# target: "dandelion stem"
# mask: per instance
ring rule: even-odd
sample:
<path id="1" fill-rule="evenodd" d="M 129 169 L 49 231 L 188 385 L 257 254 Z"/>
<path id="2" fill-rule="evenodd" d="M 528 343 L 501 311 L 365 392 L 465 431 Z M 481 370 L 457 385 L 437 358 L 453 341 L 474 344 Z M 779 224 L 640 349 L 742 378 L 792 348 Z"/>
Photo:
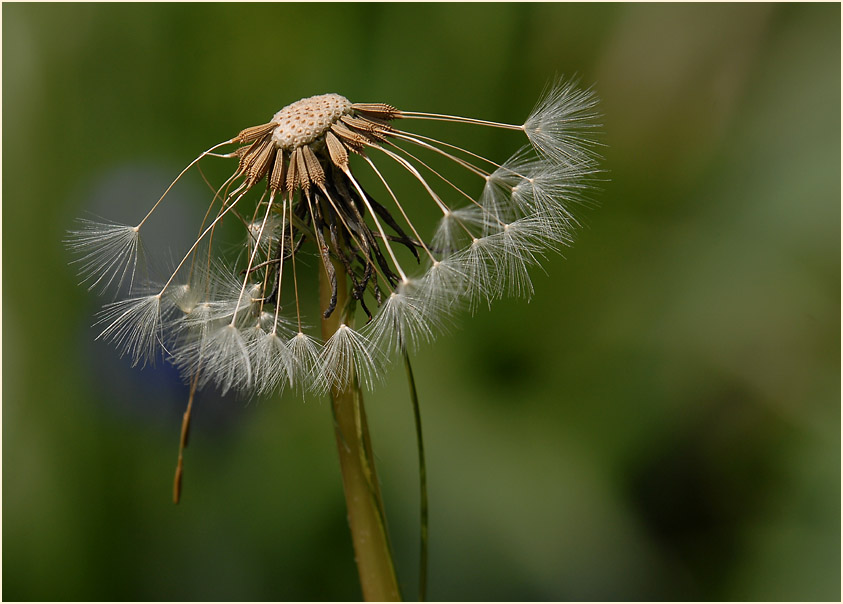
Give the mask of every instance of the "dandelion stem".
<path id="1" fill-rule="evenodd" d="M 333 388 L 331 393 L 335 430 L 351 533 L 364 601 L 401 601 L 387 530 L 383 504 L 376 473 L 361 390 L 355 377 L 342 389 Z M 344 269 L 336 265 L 337 289 L 339 296 L 337 310 L 328 318 L 322 318 L 322 338 L 327 341 L 343 323 L 350 324 L 351 318 L 345 316 L 348 297 Z M 320 303 L 323 311 L 328 307 L 333 289 L 324 266 L 320 272 Z"/>

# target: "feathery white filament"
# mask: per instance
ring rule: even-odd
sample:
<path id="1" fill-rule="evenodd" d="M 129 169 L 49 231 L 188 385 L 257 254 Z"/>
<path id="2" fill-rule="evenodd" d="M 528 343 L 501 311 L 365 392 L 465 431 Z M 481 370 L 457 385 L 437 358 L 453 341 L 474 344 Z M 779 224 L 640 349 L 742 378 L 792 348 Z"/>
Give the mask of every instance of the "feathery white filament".
<path id="1" fill-rule="evenodd" d="M 493 299 L 498 296 L 500 286 L 498 261 L 501 255 L 500 241 L 490 237 L 476 238 L 464 249 L 453 256 L 454 263 L 458 263 L 468 282 L 474 284 L 474 287 L 465 291 L 465 297 L 472 312 L 476 309 L 480 301 L 484 299 L 490 308 Z"/>
<path id="2" fill-rule="evenodd" d="M 594 134 L 597 127 L 597 98 L 592 89 L 578 89 L 576 80 L 568 80 L 558 79 L 544 94 L 531 113 L 523 127 L 533 147 L 541 154 L 562 165 L 576 165 L 593 162 L 594 157 Z"/>
<path id="3" fill-rule="evenodd" d="M 447 257 L 434 263 L 427 271 L 421 280 L 421 284 L 418 289 L 417 296 L 431 312 L 441 316 L 449 315 L 455 312 L 455 307 L 466 293 L 473 291 L 478 287 L 477 283 L 471 281 L 459 260 L 452 257 Z"/>
<path id="4" fill-rule="evenodd" d="M 377 350 L 365 336 L 342 323 L 337 330 L 325 344 L 322 350 L 320 370 L 326 379 L 325 385 L 340 389 L 347 387 L 356 375 L 361 385 L 371 389 L 382 366 L 382 361 Z"/>
<path id="5" fill-rule="evenodd" d="M 478 236 L 492 228 L 497 222 L 489 212 L 479 206 L 467 206 L 447 212 L 440 220 L 433 237 L 433 243 L 434 249 L 439 250 L 441 254 L 446 256 L 467 246 Z"/>
<path id="6" fill-rule="evenodd" d="M 83 283 L 90 282 L 89 291 L 97 288 L 104 292 L 114 284 L 118 290 L 125 282 L 132 290 L 139 253 L 141 249 L 139 229 L 135 227 L 113 223 L 101 223 L 80 218 L 78 230 L 70 231 L 66 243 L 70 251 L 81 256 L 70 262 L 79 265 L 79 272 Z"/>
<path id="7" fill-rule="evenodd" d="M 217 386 L 223 395 L 230 390 L 248 390 L 252 385 L 252 367 L 246 342 L 242 333 L 238 328 L 230 324 L 226 325 L 210 332 L 204 345 L 204 365 L 200 370 L 200 382 L 205 383 L 211 379 Z"/>
<path id="8" fill-rule="evenodd" d="M 497 259 L 496 271 L 499 277 L 491 293 L 497 297 L 508 295 L 530 298 L 534 291 L 528 270 L 531 266 L 539 264 L 538 256 L 543 248 L 537 241 L 545 230 L 545 226 L 543 222 L 534 218 L 523 218 L 509 224 L 501 231 L 487 238 L 489 246 L 498 246 L 500 250 Z"/>
<path id="9" fill-rule="evenodd" d="M 156 294 L 119 301 L 107 304 L 99 314 L 97 325 L 108 324 L 96 338 L 112 342 L 118 348 L 121 356 L 128 355 L 132 358 L 132 366 L 154 361 L 158 348 L 163 345 L 163 316 L 165 308 L 160 294 Z"/>
<path id="10" fill-rule="evenodd" d="M 284 388 L 286 384 L 292 385 L 294 376 L 294 361 L 293 354 L 287 343 L 277 332 L 260 334 L 250 345 L 250 353 L 252 360 L 256 390 L 260 394 L 270 393 Z"/>
<path id="11" fill-rule="evenodd" d="M 376 318 L 366 326 L 365 333 L 380 349 L 384 350 L 387 354 L 405 349 L 414 350 L 421 341 L 429 341 L 433 339 L 437 320 L 431 308 L 423 299 L 401 289 L 412 289 L 407 286 L 401 286 L 398 291 L 392 293 L 382 305 Z"/>
<path id="12" fill-rule="evenodd" d="M 291 356 L 291 372 L 294 382 L 298 383 L 303 390 L 313 389 L 322 392 L 327 391 L 331 384 L 327 382 L 323 374 L 319 371 L 320 363 L 320 344 L 312 337 L 300 331 L 289 340 L 288 345 Z"/>
<path id="13" fill-rule="evenodd" d="M 246 293 L 248 281 L 257 251 L 260 249 L 260 245 L 255 245 L 251 252 L 242 287 L 239 293 L 238 298 L 237 307 L 232 317 L 232 325 L 234 325 L 241 302 L 244 300 L 244 294 Z M 274 198 L 274 194 L 270 196 L 267 208 L 266 213 L 259 229 L 256 239 L 260 243 L 270 215 Z M 249 296 L 250 302 L 253 296 Z"/>

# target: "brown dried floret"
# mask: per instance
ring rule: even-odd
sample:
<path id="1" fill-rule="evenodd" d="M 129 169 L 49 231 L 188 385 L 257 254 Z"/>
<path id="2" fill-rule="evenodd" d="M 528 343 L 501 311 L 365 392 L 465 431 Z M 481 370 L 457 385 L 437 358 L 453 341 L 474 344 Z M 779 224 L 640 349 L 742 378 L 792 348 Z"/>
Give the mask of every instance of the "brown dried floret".
<path id="1" fill-rule="evenodd" d="M 392 129 L 388 124 L 380 124 L 371 120 L 357 117 L 347 116 L 343 116 L 341 119 L 342 122 L 350 127 L 362 132 L 365 137 L 377 141 L 385 141 L 388 134 Z"/>
<path id="2" fill-rule="evenodd" d="M 250 143 L 263 137 L 271 132 L 277 125 L 277 124 L 270 122 L 270 123 L 249 127 L 242 130 L 233 141 L 242 144 Z"/>
<path id="3" fill-rule="evenodd" d="M 312 149 L 307 144 L 301 148 L 309 179 L 312 182 L 321 188 L 325 182 L 325 176 L 324 171 L 318 159 Z"/>
<path id="4" fill-rule="evenodd" d="M 348 166 L 348 153 L 346 148 L 340 140 L 331 132 L 327 132 L 325 138 L 327 149 L 330 157 L 333 163 L 342 170 L 345 170 Z"/>
<path id="5" fill-rule="evenodd" d="M 331 131 L 338 136 L 340 140 L 344 143 L 347 148 L 357 153 L 362 153 L 363 148 L 367 145 L 371 143 L 366 137 L 359 133 L 352 130 L 343 124 L 338 122 L 331 126 Z"/>
<path id="6" fill-rule="evenodd" d="M 262 145 L 259 150 L 254 155 L 254 159 L 248 169 L 247 186 L 251 187 L 262 179 L 268 171 L 274 156 L 274 147 L 267 138 L 266 144 Z"/>
<path id="7" fill-rule="evenodd" d="M 281 189 L 285 175 L 285 166 L 283 154 L 283 149 L 277 149 L 276 153 L 275 162 L 270 176 L 269 183 L 270 188 L 274 193 Z"/>
<path id="8" fill-rule="evenodd" d="M 387 120 L 389 120 L 401 117 L 401 112 L 393 106 L 382 103 L 352 103 L 352 109 L 370 116 Z"/>

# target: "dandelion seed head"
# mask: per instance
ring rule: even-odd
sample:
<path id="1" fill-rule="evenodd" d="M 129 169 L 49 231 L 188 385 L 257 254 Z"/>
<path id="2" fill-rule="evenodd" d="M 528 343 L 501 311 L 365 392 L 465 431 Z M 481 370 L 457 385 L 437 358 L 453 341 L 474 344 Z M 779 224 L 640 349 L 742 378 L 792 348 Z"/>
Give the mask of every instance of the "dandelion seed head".
<path id="1" fill-rule="evenodd" d="M 595 141 L 596 96 L 560 79 L 547 90 L 522 127 L 444 114 L 404 111 L 384 103 L 354 103 L 337 93 L 314 96 L 286 105 L 266 123 L 245 128 L 234 137 L 203 152 L 176 177 L 209 156 L 235 159 L 232 176 L 215 188 L 193 244 L 186 250 L 169 278 L 131 298 L 106 306 L 99 318 L 102 339 L 111 341 L 137 365 L 163 354 L 180 369 L 186 381 L 227 391 L 266 394 L 288 387 L 321 393 L 358 383 L 370 389 L 382 377 L 389 358 L 432 340 L 449 327 L 462 307 L 474 310 L 504 296 L 533 296 L 531 275 L 548 253 L 570 243 L 577 221 L 570 207 L 583 203 L 598 167 Z M 148 217 L 166 200 L 168 189 L 135 226 L 82 221 L 67 239 L 83 281 L 94 287 L 146 286 L 137 272 L 141 251 L 140 238 Z M 513 137 L 514 153 L 506 160 L 486 158 L 458 145 L 412 132 L 415 119 L 504 129 Z M 309 315 L 341 326 L 331 335 L 321 339 L 306 322 Z M 393 184 L 387 164 L 410 177 L 401 190 Z M 306 291 L 316 271 L 325 287 L 321 295 Z M 469 174 L 467 184 L 449 178 L 450 166 Z M 310 308 L 317 297 L 324 301 L 321 309 Z M 367 323 L 355 330 L 355 314 Z M 418 225 L 436 223 L 431 233 Z M 231 151 L 217 154 L 216 149 L 232 145 Z"/>
<path id="2" fill-rule="evenodd" d="M 276 147 L 288 151 L 312 143 L 322 136 L 340 117 L 349 113 L 351 109 L 351 102 L 343 96 L 336 94 L 324 94 L 303 99 L 284 107 L 274 115 L 272 122 L 278 124 L 272 133 L 272 140 Z"/>

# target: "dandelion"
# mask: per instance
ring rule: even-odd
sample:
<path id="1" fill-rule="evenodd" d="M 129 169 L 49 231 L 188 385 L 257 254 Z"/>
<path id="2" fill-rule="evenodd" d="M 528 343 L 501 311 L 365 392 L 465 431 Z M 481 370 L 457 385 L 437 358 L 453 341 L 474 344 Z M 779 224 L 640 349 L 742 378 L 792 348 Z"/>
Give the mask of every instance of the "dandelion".
<path id="1" fill-rule="evenodd" d="M 359 387 L 372 388 L 383 375 L 390 358 L 403 355 L 447 329 L 461 306 L 474 310 L 506 295 L 529 297 L 533 294 L 530 272 L 548 253 L 569 244 L 579 223 L 574 214 L 599 170 L 595 138 L 596 98 L 591 90 L 580 90 L 573 81 L 558 80 L 550 86 L 522 125 L 449 115 L 402 110 L 382 102 L 355 103 L 336 93 L 313 96 L 285 106 L 266 123 L 250 127 L 199 154 L 134 226 L 82 221 L 67 240 L 84 283 L 103 291 L 128 285 L 129 298 L 108 304 L 100 315 L 100 338 L 111 342 L 136 365 L 163 357 L 176 365 L 192 388 L 183 430 L 182 446 L 195 391 L 211 383 L 224 393 L 269 394 L 288 387 L 332 395 L 344 476 L 356 473 L 367 481 L 366 494 L 376 493 Z M 212 157 L 237 161 L 233 174 L 215 190 L 193 242 L 158 285 L 139 281 L 137 266 L 148 221 L 178 180 L 201 160 Z M 421 120 L 511 131 L 515 152 L 503 162 L 412 130 Z M 308 308 L 304 273 L 317 270 L 321 286 L 319 310 Z M 242 225 L 238 243 L 224 240 L 223 222 Z M 394 581 L 383 590 L 365 595 L 386 600 L 398 595 Z M 410 183 L 399 190 L 387 175 L 403 171 Z M 387 574 L 394 571 L 382 552 L 373 555 Z M 370 530 L 383 532 L 382 515 L 375 514 Z M 422 232 L 418 224 L 437 224 L 432 232 Z M 361 569 L 367 556 L 356 549 Z M 466 173 L 464 178 L 450 177 L 456 170 Z M 321 335 L 310 327 L 322 323 Z"/>
<path id="2" fill-rule="evenodd" d="M 83 220 L 67 239 L 84 282 L 103 290 L 126 283 L 133 289 L 142 285 L 149 293 L 109 304 L 102 313 L 100 338 L 111 341 L 135 363 L 147 363 L 161 354 L 181 367 L 187 380 L 200 373 L 200 385 L 211 381 L 224 390 L 269 393 L 285 384 L 322 392 L 347 383 L 351 366 L 364 370 L 364 383 L 374 384 L 383 373 L 384 361 L 396 351 L 435 338 L 462 303 L 472 309 L 506 295 L 530 296 L 533 290 L 529 272 L 548 251 L 568 244 L 578 223 L 573 213 L 597 171 L 594 137 L 596 100 L 591 90 L 578 90 L 572 82 L 559 80 L 549 88 L 522 126 L 449 115 L 400 110 L 384 103 L 355 103 L 335 93 L 309 97 L 284 107 L 267 123 L 249 128 L 200 154 L 179 176 L 206 156 L 236 159 L 239 166 L 214 195 L 197 238 L 159 288 L 137 283 L 137 262 L 146 221 L 163 202 L 171 186 L 136 225 L 129 226 Z M 528 144 L 500 163 L 453 144 L 415 133 L 408 127 L 418 120 L 445 121 L 521 132 Z M 315 267 L 325 274 L 332 291 L 322 316 L 341 313 L 342 335 L 322 340 L 306 332 L 308 320 L 300 296 L 300 273 Z M 222 258 L 218 227 L 225 219 L 241 223 L 245 232 L 238 266 Z M 391 162 L 415 181 L 415 190 L 395 191 L 381 169 Z M 471 174 L 475 188 L 453 182 L 434 164 L 451 163 Z M 427 237 L 415 226 L 423 214 L 439 215 L 437 229 Z M 262 194 L 248 207 L 243 199 L 262 182 Z M 362 331 L 353 327 L 356 308 L 366 320 Z M 337 290 L 339 273 L 348 284 L 342 296 Z"/>

